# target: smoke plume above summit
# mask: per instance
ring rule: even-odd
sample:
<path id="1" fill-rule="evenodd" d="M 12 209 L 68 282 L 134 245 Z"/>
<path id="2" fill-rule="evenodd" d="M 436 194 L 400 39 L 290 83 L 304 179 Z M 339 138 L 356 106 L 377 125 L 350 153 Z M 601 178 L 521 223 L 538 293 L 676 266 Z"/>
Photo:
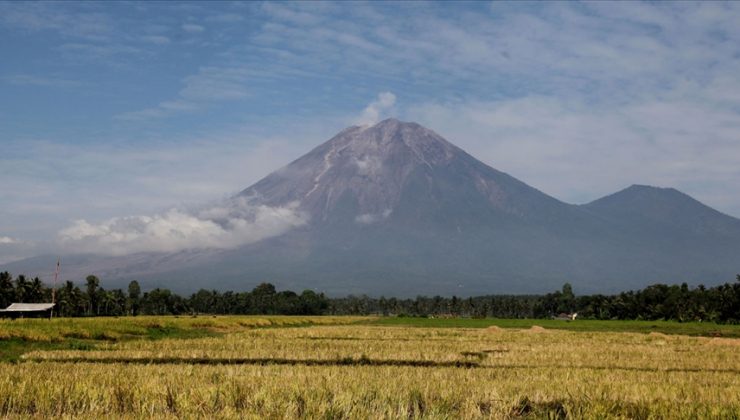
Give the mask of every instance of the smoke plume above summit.
<path id="1" fill-rule="evenodd" d="M 392 109 L 396 101 L 396 96 L 390 92 L 382 92 L 378 94 L 377 99 L 371 102 L 363 111 L 357 122 L 358 125 L 372 125 L 376 123 Z"/>

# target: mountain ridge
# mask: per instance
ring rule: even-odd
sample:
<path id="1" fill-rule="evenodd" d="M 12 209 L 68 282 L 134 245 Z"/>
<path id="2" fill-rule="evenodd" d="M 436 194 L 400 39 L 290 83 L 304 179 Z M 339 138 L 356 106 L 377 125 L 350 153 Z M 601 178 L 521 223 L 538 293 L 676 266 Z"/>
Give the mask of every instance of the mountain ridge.
<path id="1" fill-rule="evenodd" d="M 309 288 L 335 294 L 360 293 L 408 296 L 423 294 L 543 293 L 568 282 L 582 292 L 614 292 L 658 282 L 722 283 L 739 271 L 740 221 L 715 210 L 674 189 L 634 185 L 586 204 L 568 204 L 480 161 L 431 130 L 417 124 L 388 119 L 371 126 L 350 126 L 304 155 L 234 195 L 231 200 L 251 206 L 290 208 L 306 216 L 305 222 L 279 235 L 230 249 L 189 250 L 171 253 L 141 253 L 123 257 L 84 257 L 76 267 L 66 266 L 66 273 L 82 276 L 92 268 L 102 277 L 123 282 L 136 278 L 146 285 L 190 291 L 203 287 L 245 289 L 265 280 L 292 289 Z M 39 260 L 0 267 L 30 274 Z"/>

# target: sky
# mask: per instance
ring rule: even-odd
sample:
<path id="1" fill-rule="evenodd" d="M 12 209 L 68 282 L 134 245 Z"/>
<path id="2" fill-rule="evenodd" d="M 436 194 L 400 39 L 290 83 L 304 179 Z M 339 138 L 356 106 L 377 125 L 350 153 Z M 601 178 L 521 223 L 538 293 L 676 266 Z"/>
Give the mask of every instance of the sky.
<path id="1" fill-rule="evenodd" d="M 634 184 L 674 187 L 727 214 L 740 218 L 740 3 L 683 2 L 405 3 L 72 2 L 0 3 L 0 263 L 52 251 L 102 251 L 113 254 L 186 248 L 196 242 L 242 244 L 305 222 L 289 209 L 246 208 L 228 201 L 232 195 L 303 154 L 347 126 L 393 117 L 425 125 L 486 163 L 564 201 L 580 205 Z M 240 224 L 246 212 L 251 224 Z M 237 226 L 223 232 L 224 223 Z"/>

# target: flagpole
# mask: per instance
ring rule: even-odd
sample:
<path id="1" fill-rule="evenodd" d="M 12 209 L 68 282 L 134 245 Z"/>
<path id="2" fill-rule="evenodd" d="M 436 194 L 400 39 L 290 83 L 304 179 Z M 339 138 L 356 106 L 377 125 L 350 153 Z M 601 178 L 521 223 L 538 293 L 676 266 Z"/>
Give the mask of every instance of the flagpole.
<path id="1" fill-rule="evenodd" d="M 52 291 L 52 304 L 54 305 L 55 303 L 56 292 L 58 276 L 60 269 L 60 259 L 58 256 L 58 259 L 55 270 Z M 52 308 L 50 312 L 50 319 L 51 317 L 54 309 L 53 305 Z"/>

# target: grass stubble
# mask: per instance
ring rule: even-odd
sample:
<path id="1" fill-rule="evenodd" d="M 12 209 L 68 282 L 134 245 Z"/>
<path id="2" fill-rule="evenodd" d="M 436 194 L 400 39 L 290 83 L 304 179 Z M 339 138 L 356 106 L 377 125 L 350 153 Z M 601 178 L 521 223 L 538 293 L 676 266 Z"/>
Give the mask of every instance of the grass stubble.
<path id="1" fill-rule="evenodd" d="M 0 333 L 30 345 L 14 362 L 0 362 L 0 417 L 29 417 L 206 418 L 674 418 L 740 418 L 740 339 L 640 333 L 553 330 L 548 328 L 482 328 L 372 325 L 367 318 L 249 317 L 150 318 L 143 319 L 59 320 L 59 325 L 30 320 L 0 324 Z M 49 345 L 33 347 L 37 339 Z"/>

